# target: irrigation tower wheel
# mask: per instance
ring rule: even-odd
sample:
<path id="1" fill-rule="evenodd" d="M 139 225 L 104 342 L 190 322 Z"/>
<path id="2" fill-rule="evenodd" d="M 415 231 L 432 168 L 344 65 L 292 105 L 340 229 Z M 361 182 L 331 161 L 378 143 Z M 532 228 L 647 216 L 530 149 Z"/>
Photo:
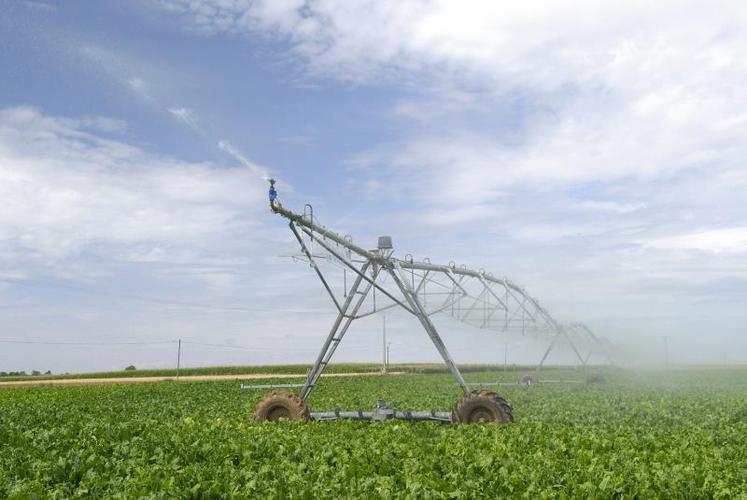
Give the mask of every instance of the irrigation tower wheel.
<path id="1" fill-rule="evenodd" d="M 457 401 L 452 411 L 452 422 L 457 423 L 488 423 L 492 422 L 503 423 L 514 422 L 511 406 L 500 396 L 494 392 L 483 390 L 469 392 Z"/>
<path id="2" fill-rule="evenodd" d="M 299 396 L 288 391 L 274 391 L 263 398 L 257 405 L 253 414 L 254 419 L 258 421 L 272 421 L 289 420 L 308 421 L 310 418 L 310 413 L 305 403 Z"/>
<path id="3" fill-rule="evenodd" d="M 530 374 L 525 374 L 527 375 L 522 376 L 519 381 L 519 385 L 526 387 L 530 387 L 536 384 L 537 380 L 535 376 Z"/>

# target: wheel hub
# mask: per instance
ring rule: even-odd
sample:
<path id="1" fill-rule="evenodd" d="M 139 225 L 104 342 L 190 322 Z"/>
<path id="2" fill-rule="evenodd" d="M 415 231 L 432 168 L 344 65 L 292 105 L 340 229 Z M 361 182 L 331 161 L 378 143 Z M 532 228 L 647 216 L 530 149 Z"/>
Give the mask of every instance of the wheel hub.
<path id="1" fill-rule="evenodd" d="M 287 408 L 281 406 L 277 406 L 277 407 L 270 409 L 267 415 L 267 419 L 271 421 L 278 421 L 282 419 L 290 419 L 290 413 Z"/>
<path id="2" fill-rule="evenodd" d="M 491 422 L 495 420 L 494 415 L 486 408 L 478 408 L 471 412 L 468 418 L 468 423 L 484 423 Z"/>

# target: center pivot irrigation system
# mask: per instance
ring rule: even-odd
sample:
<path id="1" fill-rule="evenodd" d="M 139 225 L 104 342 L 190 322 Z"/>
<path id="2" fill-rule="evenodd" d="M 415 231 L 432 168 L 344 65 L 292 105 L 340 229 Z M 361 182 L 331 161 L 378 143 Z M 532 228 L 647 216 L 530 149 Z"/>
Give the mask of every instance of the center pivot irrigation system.
<path id="1" fill-rule="evenodd" d="M 570 345 L 580 364 L 585 366 L 593 352 L 607 353 L 599 339 L 583 324 L 573 324 L 565 327 L 557 322 L 540 303 L 521 287 L 505 278 L 497 278 L 481 269 L 476 271 L 463 266 L 433 264 L 427 259 L 416 261 L 409 255 L 402 259 L 394 257 L 392 241 L 388 236 L 379 236 L 376 250 L 367 250 L 355 244 L 349 235 L 343 236 L 324 227 L 314 219 L 312 207 L 307 204 L 302 215 L 282 207 L 277 197 L 274 180 L 270 180 L 269 198 L 271 211 L 289 220 L 289 228 L 300 245 L 302 256 L 314 270 L 338 311 L 337 316 L 316 360 L 303 384 L 288 384 L 284 387 L 301 387 L 300 396 L 286 390 L 275 390 L 262 399 L 255 409 L 254 416 L 257 420 L 326 420 L 341 419 L 382 420 L 393 418 L 408 420 L 430 420 L 459 423 L 496 422 L 513 422 L 512 408 L 500 395 L 486 390 L 473 390 L 465 380 L 453 360 L 431 319 L 435 313 L 445 313 L 462 322 L 484 329 L 504 332 L 509 331 L 548 338 L 550 342 L 539 364 L 539 370 L 556 344 L 563 339 Z M 464 393 L 450 412 L 420 411 L 400 411 L 388 408 L 381 400 L 373 411 L 310 412 L 305 403 L 353 321 L 390 309 L 399 307 L 416 317 Z M 343 294 L 336 294 L 320 265 L 323 261 L 343 270 Z M 575 343 L 590 348 L 589 352 L 584 358 Z M 324 252 L 315 254 L 315 246 Z M 348 285 L 348 273 L 353 281 Z"/>

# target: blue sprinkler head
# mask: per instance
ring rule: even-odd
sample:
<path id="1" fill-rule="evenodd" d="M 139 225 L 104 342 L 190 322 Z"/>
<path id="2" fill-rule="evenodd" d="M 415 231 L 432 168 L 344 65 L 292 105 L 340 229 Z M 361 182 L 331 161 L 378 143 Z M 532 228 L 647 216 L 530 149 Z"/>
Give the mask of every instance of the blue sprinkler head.
<path id="1" fill-rule="evenodd" d="M 277 197 L 277 192 L 274 185 L 276 181 L 273 179 L 269 179 L 270 184 L 269 193 L 269 200 L 272 205 L 275 201 Z"/>

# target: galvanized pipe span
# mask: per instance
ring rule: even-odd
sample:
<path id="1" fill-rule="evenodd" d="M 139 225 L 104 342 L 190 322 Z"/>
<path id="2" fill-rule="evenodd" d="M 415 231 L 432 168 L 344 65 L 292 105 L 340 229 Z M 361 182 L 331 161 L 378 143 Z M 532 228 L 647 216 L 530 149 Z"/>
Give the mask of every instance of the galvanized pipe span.
<path id="1" fill-rule="evenodd" d="M 540 368 L 560 336 L 568 341 L 581 363 L 585 362 L 565 330 L 536 299 L 527 294 L 524 289 L 507 279 L 498 279 L 487 273 L 452 264 L 446 266 L 393 257 L 391 237 L 380 236 L 377 250 L 367 250 L 353 243 L 351 238 L 327 229 L 314 221 L 313 208 L 308 204 L 303 216 L 281 206 L 274 187 L 274 180 L 270 180 L 270 207 L 272 211 L 288 220 L 290 228 L 302 250 L 338 310 L 338 314 L 303 385 L 300 397 L 302 402 L 306 401 L 353 321 L 377 312 L 375 297 L 376 289 L 393 302 L 382 309 L 399 306 L 416 317 L 466 396 L 455 406 L 454 413 L 459 422 L 468 417 L 460 414 L 460 404 L 475 404 L 475 399 L 482 401 L 484 411 L 493 412 L 504 420 L 512 419 L 510 406 L 496 394 L 472 391 L 460 372 L 429 316 L 438 312 L 450 310 L 453 316 L 463 322 L 471 323 L 470 314 L 482 312 L 482 328 L 490 328 L 496 310 L 504 313 L 503 332 L 515 324 L 519 313 L 522 333 L 528 321 L 537 328 L 543 328 L 552 333 L 552 340 L 539 365 Z M 396 419 L 451 421 L 452 415 L 448 413 L 426 412 L 403 412 L 389 408 L 381 401 L 373 412 L 326 412 L 309 414 L 313 419 L 322 420 L 342 418 L 376 420 Z M 344 297 L 338 299 L 319 265 L 313 251 L 315 243 L 327 251 L 330 259 L 356 275 L 349 290 L 345 281 Z M 434 311 L 429 311 L 425 304 L 427 298 L 439 294 L 447 297 Z M 360 313 L 360 309 L 373 291 L 373 311 Z M 386 288 L 378 281 L 385 276 L 391 277 L 394 291 Z M 436 285 L 448 291 L 426 293 L 426 284 Z M 479 292 L 476 298 L 470 296 L 467 287 L 478 284 Z M 503 298 L 497 294 L 492 285 L 502 286 Z M 347 252 L 337 251 L 333 246 L 343 247 Z M 462 307 L 462 301 L 467 301 L 469 307 Z M 512 300 L 513 310 L 508 306 Z"/>

